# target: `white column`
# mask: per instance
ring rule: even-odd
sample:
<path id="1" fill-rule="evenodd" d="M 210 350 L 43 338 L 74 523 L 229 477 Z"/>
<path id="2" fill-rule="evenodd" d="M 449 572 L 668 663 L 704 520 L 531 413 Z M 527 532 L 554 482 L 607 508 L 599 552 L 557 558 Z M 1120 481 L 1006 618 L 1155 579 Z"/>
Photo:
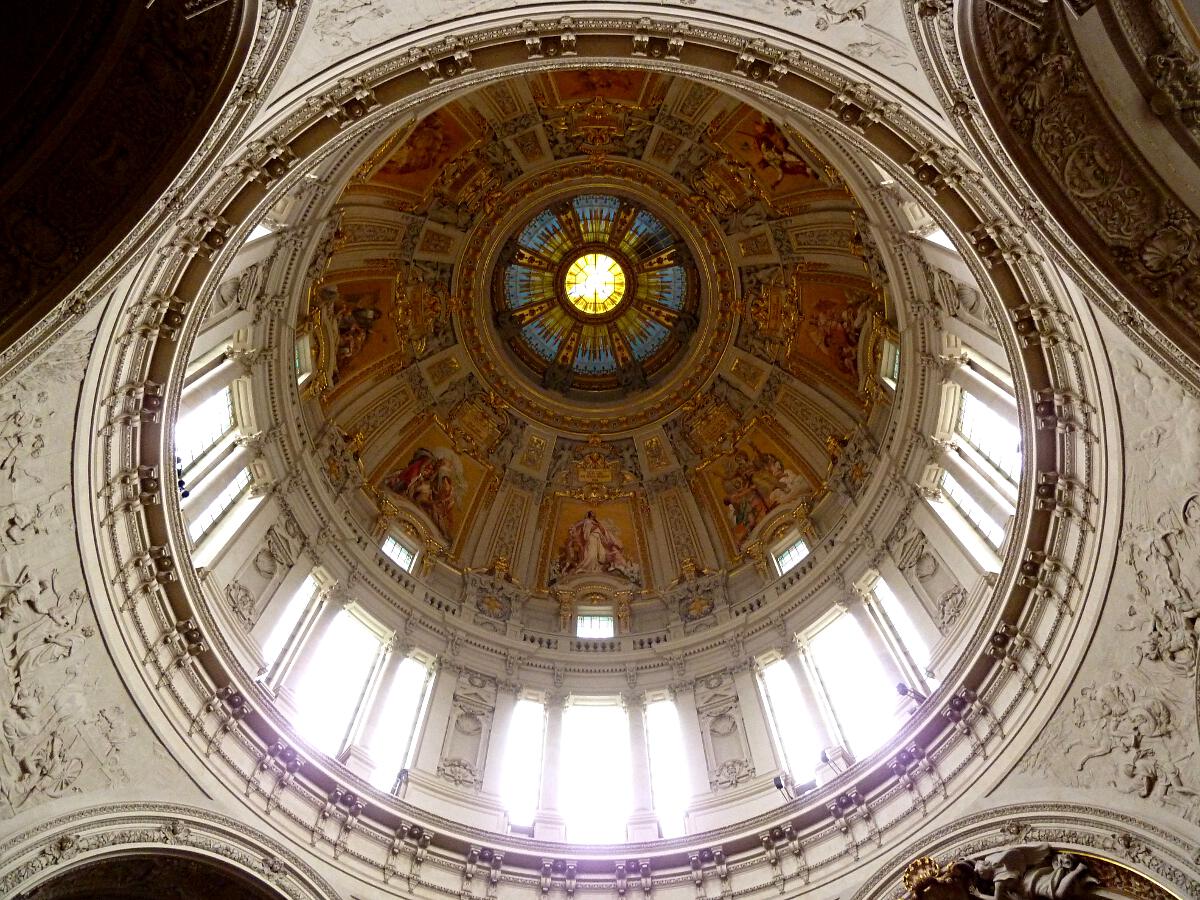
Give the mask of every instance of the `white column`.
<path id="1" fill-rule="evenodd" d="M 808 672 L 800 657 L 800 649 L 794 642 L 786 648 L 784 659 L 791 669 L 796 681 L 806 716 L 820 750 L 826 750 L 840 744 L 834 737 L 827 720 L 825 710 L 813 688 Z M 821 762 L 819 757 L 811 761 L 812 771 L 816 771 Z M 809 771 L 806 765 L 805 774 Z"/>
<path id="2" fill-rule="evenodd" d="M 188 485 L 189 496 L 182 501 L 181 506 L 185 519 L 189 520 L 203 511 L 221 492 L 236 473 L 255 459 L 256 451 L 249 445 L 237 444 L 233 449 L 212 471 L 208 473 L 195 485 Z"/>
<path id="3" fill-rule="evenodd" d="M 179 419 L 193 411 L 248 371 L 243 363 L 227 358 L 184 388 L 180 399 Z"/>
<path id="4" fill-rule="evenodd" d="M 562 720 L 565 695 L 553 694 L 547 697 L 546 704 L 547 717 L 543 755 L 542 776 L 539 807 L 534 820 L 534 839 L 565 841 L 565 823 L 558 810 L 559 786 L 559 770 L 562 741 Z"/>
<path id="5" fill-rule="evenodd" d="M 436 774 L 453 706 L 453 697 L 457 686 L 459 667 L 439 657 L 435 664 L 436 670 L 434 687 L 415 758 L 415 768 L 432 776 Z"/>
<path id="6" fill-rule="evenodd" d="M 989 408 L 1007 420 L 1015 423 L 1017 419 L 1017 410 L 1015 397 L 1000 386 L 981 374 L 966 362 L 955 367 L 950 371 L 949 380 L 974 396 Z"/>
<path id="7" fill-rule="evenodd" d="M 891 555 L 886 555 L 881 558 L 876 567 L 879 574 L 893 591 L 905 609 L 922 639 L 932 651 L 942 637 L 940 630 L 929 608 L 919 595 L 916 589 L 896 564 Z"/>
<path id="8" fill-rule="evenodd" d="M 513 715 L 520 688 L 518 684 L 511 682 L 500 682 L 497 686 L 497 696 L 484 764 L 483 792 L 499 796 L 503 774 L 504 754 L 512 724 Z"/>
<path id="9" fill-rule="evenodd" d="M 659 825 L 653 809 L 649 753 L 645 721 L 645 704 L 643 695 L 630 693 L 623 697 L 628 723 L 634 808 L 628 824 L 628 840 L 632 842 L 655 840 L 659 837 Z"/>
<path id="10" fill-rule="evenodd" d="M 736 669 L 732 672 L 748 743 L 755 768 L 756 776 L 772 775 L 781 767 L 775 753 L 757 684 L 757 675 L 747 664 Z"/>
<path id="11" fill-rule="evenodd" d="M 709 798 L 712 792 L 710 786 L 708 768 L 695 700 L 694 686 L 691 682 L 670 686 L 676 709 L 685 756 L 684 762 L 688 773 L 692 798 L 689 807 L 694 806 L 697 801 Z"/>
<path id="12" fill-rule="evenodd" d="M 283 577 L 264 607 L 252 631 L 252 635 L 257 641 L 260 647 L 264 644 L 293 598 L 312 571 L 302 555 Z"/>
<path id="13" fill-rule="evenodd" d="M 893 692 L 897 684 L 908 681 L 885 637 L 878 622 L 868 606 L 868 600 L 856 592 L 853 596 L 847 599 L 846 604 L 848 612 L 858 623 L 872 651 L 878 660 Z"/>

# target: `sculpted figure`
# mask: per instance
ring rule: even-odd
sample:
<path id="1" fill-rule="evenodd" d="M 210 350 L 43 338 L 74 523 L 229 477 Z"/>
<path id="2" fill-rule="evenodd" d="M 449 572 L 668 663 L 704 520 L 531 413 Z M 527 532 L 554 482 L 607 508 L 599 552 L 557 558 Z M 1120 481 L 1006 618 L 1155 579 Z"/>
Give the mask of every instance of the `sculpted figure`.
<path id="1" fill-rule="evenodd" d="M 973 893 L 982 900 L 1068 900 L 1087 896 L 1096 882 L 1082 862 L 1072 855 L 1054 851 L 1046 844 L 1017 846 L 994 852 L 975 862 L 976 881 L 991 882 L 994 891 L 988 895 L 977 888 Z"/>

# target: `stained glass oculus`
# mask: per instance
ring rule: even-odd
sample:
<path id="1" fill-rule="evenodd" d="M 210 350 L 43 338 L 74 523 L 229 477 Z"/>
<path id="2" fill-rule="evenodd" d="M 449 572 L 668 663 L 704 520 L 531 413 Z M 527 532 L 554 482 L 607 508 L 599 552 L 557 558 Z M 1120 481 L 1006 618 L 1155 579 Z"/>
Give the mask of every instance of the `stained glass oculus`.
<path id="1" fill-rule="evenodd" d="M 663 221 L 636 201 L 607 194 L 582 194 L 537 212 L 521 225 L 502 251 L 494 284 L 493 302 L 498 330 L 518 358 L 545 386 L 565 392 L 631 391 L 642 387 L 679 357 L 699 319 L 694 264 L 686 245 Z"/>
<path id="2" fill-rule="evenodd" d="M 564 287 L 567 299 L 579 311 L 587 315 L 603 315 L 615 309 L 625 296 L 625 274 L 619 262 L 604 253 L 589 252 L 577 258 L 568 268 L 565 276 Z"/>

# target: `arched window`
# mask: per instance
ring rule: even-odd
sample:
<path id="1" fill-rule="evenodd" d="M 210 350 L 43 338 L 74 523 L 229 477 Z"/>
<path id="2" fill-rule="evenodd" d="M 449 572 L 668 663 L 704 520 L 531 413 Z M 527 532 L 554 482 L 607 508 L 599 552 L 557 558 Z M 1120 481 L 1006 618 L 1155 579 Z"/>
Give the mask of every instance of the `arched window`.
<path id="1" fill-rule="evenodd" d="M 217 495 L 210 500 L 190 521 L 188 527 L 189 536 L 194 543 L 200 542 L 240 499 L 248 493 L 251 483 L 250 471 L 248 467 L 242 467 L 228 479 Z"/>
<path id="2" fill-rule="evenodd" d="M 202 457 L 214 448 L 233 432 L 235 425 L 232 391 L 228 385 L 179 418 L 175 430 L 175 454 L 180 468 L 185 474 Z"/>
<path id="3" fill-rule="evenodd" d="M 823 750 L 807 717 L 807 707 L 793 666 L 785 659 L 776 656 L 765 663 L 760 670 L 760 684 L 765 698 L 773 733 L 784 764 L 793 781 L 803 783 L 811 780 Z"/>
<path id="4" fill-rule="evenodd" d="M 411 765 L 417 742 L 420 724 L 426 712 L 432 680 L 432 670 L 429 662 L 414 655 L 408 655 L 400 662 L 391 685 L 381 685 L 381 694 L 373 702 L 384 704 L 380 713 L 380 725 L 366 749 L 376 764 L 370 782 L 381 790 L 395 792 L 400 772 Z"/>
<path id="5" fill-rule="evenodd" d="M 772 555 L 780 575 L 785 575 L 799 564 L 809 553 L 808 547 L 803 538 L 797 538 Z"/>
<path id="6" fill-rule="evenodd" d="M 278 619 L 268 634 L 262 646 L 264 662 L 273 672 L 288 642 L 296 632 L 304 615 L 312 606 L 318 594 L 320 584 L 315 573 L 310 573 L 292 596 L 287 599 Z"/>
<path id="7" fill-rule="evenodd" d="M 628 716 L 619 699 L 614 697 L 575 697 L 563 711 L 560 763 L 559 803 L 565 821 L 568 840 L 575 843 L 605 843 L 625 840 L 627 823 L 632 808 L 631 767 Z"/>
<path id="8" fill-rule="evenodd" d="M 313 746 L 335 757 L 345 746 L 354 720 L 359 713 L 370 677 L 380 663 L 384 645 L 379 629 L 366 621 L 356 609 L 346 608 L 337 613 L 321 640 L 314 646 L 305 648 L 302 671 L 295 684 L 296 728 Z"/>
<path id="9" fill-rule="evenodd" d="M 511 824 L 520 827 L 532 826 L 537 807 L 542 764 L 546 714 L 545 704 L 540 697 L 531 694 L 519 698 L 514 706 L 505 746 L 501 785 L 501 798 Z"/>
<path id="10" fill-rule="evenodd" d="M 412 572 L 417 558 L 417 552 L 389 535 L 383 541 L 381 549 L 385 556 L 406 572 Z"/>
<path id="11" fill-rule="evenodd" d="M 576 617 L 576 637 L 586 639 L 605 639 L 615 637 L 615 620 L 613 614 L 606 612 L 590 612 L 586 614 L 581 614 Z"/>
<path id="12" fill-rule="evenodd" d="M 887 675 L 870 641 L 852 614 L 839 615 L 809 639 L 809 650 L 819 681 L 844 737 L 856 759 L 862 759 L 893 735 L 902 723 L 895 684 Z"/>

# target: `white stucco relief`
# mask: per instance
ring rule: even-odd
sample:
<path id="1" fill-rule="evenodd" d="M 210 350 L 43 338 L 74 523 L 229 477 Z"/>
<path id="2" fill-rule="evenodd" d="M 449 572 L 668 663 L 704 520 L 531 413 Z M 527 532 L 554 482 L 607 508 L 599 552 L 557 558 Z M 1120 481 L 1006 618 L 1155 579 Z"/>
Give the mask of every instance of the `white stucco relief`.
<path id="1" fill-rule="evenodd" d="M 929 115 L 938 115 L 934 95 L 918 65 L 906 29 L 900 0 L 662 0 L 656 3 L 633 3 L 601 6 L 580 2 L 557 3 L 554 15 L 648 15 L 668 21 L 674 13 L 713 13 L 740 19 L 749 31 L 760 25 L 763 34 L 783 32 L 815 50 L 847 56 L 863 71 L 864 80 L 890 82 L 927 106 Z M 411 0 L 402 4 L 380 0 L 315 0 L 310 10 L 307 26 L 277 86 L 276 97 L 284 94 L 310 78 L 373 47 L 402 36 L 482 13 L 527 9 L 530 16 L 546 13 L 544 5 L 486 0 Z"/>
<path id="2" fill-rule="evenodd" d="M 95 316 L 88 316 L 0 390 L 0 821 L 49 801 L 95 791 L 164 786 L 178 780 L 179 768 L 154 751 L 158 746 L 122 687 L 99 636 L 76 545 L 70 481 L 73 432 L 80 381 L 95 334 Z"/>
<path id="3" fill-rule="evenodd" d="M 1127 338 L 1106 322 L 1127 445 L 1124 514 L 1117 564 L 1095 640 L 1067 698 L 1017 770 L 1024 778 L 1034 776 L 1108 798 L 1107 802 L 1132 810 L 1154 807 L 1195 824 L 1200 822 L 1200 758 L 1197 754 L 1197 623 L 1200 616 L 1200 444 L 1200 403 L 1151 361 L 1133 354 Z"/>

